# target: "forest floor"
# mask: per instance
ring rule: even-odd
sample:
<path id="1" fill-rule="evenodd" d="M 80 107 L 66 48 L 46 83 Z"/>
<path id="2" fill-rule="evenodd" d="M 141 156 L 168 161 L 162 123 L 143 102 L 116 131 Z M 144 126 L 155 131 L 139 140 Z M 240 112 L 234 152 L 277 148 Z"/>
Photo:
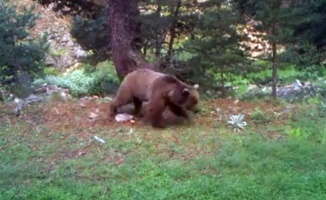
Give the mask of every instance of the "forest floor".
<path id="1" fill-rule="evenodd" d="M 263 124 L 265 122 L 261 121 L 252 123 L 251 114 L 257 110 L 262 110 L 264 117 L 272 116 L 276 113 L 282 112 L 282 107 L 278 105 L 262 101 L 252 102 L 247 102 L 230 99 L 219 99 L 203 102 L 201 114 L 192 117 L 190 123 L 181 118 L 177 117 L 167 110 L 164 114 L 165 123 L 169 126 L 163 130 L 152 128 L 147 122 L 140 118 L 124 122 L 118 122 L 108 117 L 109 111 L 108 102 L 96 99 L 61 101 L 48 101 L 40 104 L 32 105 L 24 109 L 20 117 L 10 114 L 15 106 L 2 105 L 1 109 L 7 110 L 1 115 L 0 122 L 10 127 L 20 127 L 25 124 L 23 127 L 27 129 L 23 136 L 27 138 L 36 136 L 40 137 L 42 142 L 31 143 L 30 147 L 33 151 L 37 151 L 43 148 L 45 143 L 53 145 L 55 151 L 47 162 L 52 162 L 74 158 L 82 157 L 95 152 L 99 145 L 93 137 L 96 136 L 105 140 L 114 140 L 127 141 L 134 140 L 135 145 L 140 145 L 140 141 L 152 144 L 155 149 L 156 154 L 170 156 L 171 152 L 167 144 L 171 144 L 180 145 L 180 141 L 189 131 L 194 130 L 203 132 L 192 136 L 195 143 L 198 138 L 204 136 L 206 132 L 215 132 L 217 138 L 222 127 L 227 130 L 227 118 L 233 114 L 246 114 L 245 121 L 255 126 L 259 123 Z M 187 150 L 182 153 L 173 153 L 173 157 L 185 158 L 189 159 L 204 155 L 210 151 L 207 147 L 196 144 L 187 144 Z M 110 157 L 110 162 L 118 164 L 122 164 L 123 160 L 129 155 Z M 272 130 L 270 131 L 264 131 L 264 136 L 278 138 L 280 134 Z M 72 143 L 81 143 L 85 144 L 72 149 L 66 148 L 70 146 L 72 140 L 76 141 Z M 278 119 L 273 122 L 279 124 L 285 123 L 286 120 Z M 193 145 L 198 146 L 194 152 Z M 229 134 L 242 134 L 234 132 Z"/>
<path id="2" fill-rule="evenodd" d="M 119 128 L 139 130 L 150 133 L 160 134 L 160 132 L 171 131 L 177 133 L 182 132 L 182 129 L 204 127 L 208 130 L 213 131 L 218 131 L 219 127 L 227 128 L 227 121 L 231 115 L 244 114 L 248 124 L 251 124 L 252 128 L 266 124 L 286 124 L 288 117 L 288 112 L 295 109 L 295 106 L 283 105 L 266 101 L 241 101 L 233 99 L 218 99 L 201 102 L 201 113 L 196 115 L 192 114 L 190 123 L 166 110 L 164 116 L 165 123 L 168 126 L 166 130 L 154 129 L 142 118 L 136 118 L 132 120 L 124 122 L 117 122 L 113 119 L 109 119 L 109 109 L 108 102 L 102 99 L 92 98 L 66 101 L 49 101 L 39 104 L 30 106 L 24 109 L 22 113 L 19 117 L 14 116 L 8 117 L 11 122 L 25 122 L 31 125 L 37 126 L 42 125 L 49 129 L 49 134 L 60 132 L 62 131 L 75 132 L 76 128 L 84 130 L 78 133 L 78 138 L 88 138 L 94 135 L 86 130 L 89 128 L 95 128 L 101 130 L 107 131 Z M 281 117 L 276 117 L 277 113 L 283 113 Z M 268 135 L 272 136 L 274 132 L 268 132 Z M 108 136 L 104 134 L 101 136 L 105 137 Z M 13 109 L 14 105 L 10 108 Z M 128 108 L 126 109 L 128 113 Z"/>
<path id="3" fill-rule="evenodd" d="M 164 113 L 169 126 L 165 129 L 154 129 L 140 118 L 126 122 L 116 122 L 108 118 L 108 103 L 102 99 L 91 98 L 65 101 L 48 101 L 32 105 L 24 109 L 19 117 L 12 114 L 13 105 L 0 104 L 0 183 L 0 199 L 172 199 L 265 199 L 307 197 L 311 199 L 321 199 L 325 197 L 326 181 L 326 134 L 325 115 L 320 113 L 315 105 L 276 103 L 261 100 L 243 101 L 232 99 L 218 99 L 202 101 L 200 114 L 192 115 L 192 122 L 185 122 L 168 112 Z M 239 132 L 234 131 L 227 125 L 227 121 L 232 114 L 245 114 L 246 129 Z M 105 142 L 100 142 L 95 136 L 101 139 Z M 302 197 L 302 190 L 306 194 Z"/>

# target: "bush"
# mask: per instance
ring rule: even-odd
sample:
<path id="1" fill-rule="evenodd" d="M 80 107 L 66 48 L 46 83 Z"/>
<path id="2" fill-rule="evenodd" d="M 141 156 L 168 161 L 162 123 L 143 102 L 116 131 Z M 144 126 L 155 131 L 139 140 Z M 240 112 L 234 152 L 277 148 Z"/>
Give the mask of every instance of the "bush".
<path id="1" fill-rule="evenodd" d="M 0 6 L 0 79 L 0 85 L 6 86 L 9 89 L 15 88 L 16 95 L 21 96 L 26 96 L 30 91 L 29 87 L 33 78 L 41 74 L 45 58 L 45 53 L 48 47 L 45 42 L 45 38 L 39 39 L 30 39 L 27 30 L 35 25 L 36 16 L 32 12 L 34 8 L 28 9 L 24 8 L 22 14 L 18 14 L 16 11 L 16 7 L 8 5 L 8 0 L 5 0 L 3 5 Z"/>
<path id="2" fill-rule="evenodd" d="M 47 76 L 43 79 L 39 79 L 33 82 L 35 86 L 46 83 L 53 85 L 56 85 L 63 88 L 68 88 L 73 96 L 78 97 L 85 95 L 94 94 L 103 95 L 111 93 L 117 89 L 119 81 L 113 66 L 111 62 L 106 61 L 101 63 L 96 66 L 95 70 L 90 72 L 87 68 L 83 69 L 78 69 L 64 76 L 59 76 L 51 75 Z"/>
<path id="3" fill-rule="evenodd" d="M 109 39 L 110 35 L 109 34 L 109 28 L 107 20 L 108 16 L 108 12 L 106 8 L 103 8 L 100 13 L 97 13 L 95 17 L 91 19 L 82 17 L 83 16 L 78 16 L 74 18 L 73 25 L 71 31 L 72 35 L 82 47 L 84 49 L 88 51 L 92 51 L 94 53 L 88 57 L 88 60 L 94 63 L 97 63 L 106 59 L 107 57 L 107 52 L 111 50 Z"/>

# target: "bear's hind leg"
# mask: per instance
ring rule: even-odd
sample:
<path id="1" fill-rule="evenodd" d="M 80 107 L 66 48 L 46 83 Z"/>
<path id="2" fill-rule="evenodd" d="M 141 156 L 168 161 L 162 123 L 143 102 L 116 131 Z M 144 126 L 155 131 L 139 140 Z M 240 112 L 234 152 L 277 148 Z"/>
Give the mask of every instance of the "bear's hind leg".
<path id="1" fill-rule="evenodd" d="M 157 128 L 164 128 L 166 127 L 163 122 L 163 118 L 161 114 L 158 114 L 156 115 L 151 118 L 151 123 L 152 127 Z"/>
<path id="2" fill-rule="evenodd" d="M 162 100 L 162 102 L 156 101 L 151 101 L 146 104 L 146 117 L 148 117 L 151 123 L 152 127 L 157 128 L 165 128 L 165 126 L 163 122 L 163 117 L 162 115 L 165 108 L 165 104 Z"/>
<path id="3" fill-rule="evenodd" d="M 122 88 L 119 89 L 118 93 L 111 104 L 111 116 L 113 116 L 117 114 L 118 113 L 118 109 L 123 106 L 129 104 L 133 102 L 133 97 L 130 91 L 122 87 Z"/>
<path id="4" fill-rule="evenodd" d="M 142 116 L 141 112 L 142 108 L 142 101 L 139 99 L 135 97 L 133 99 L 134 107 L 135 111 L 134 109 L 134 115 L 140 117 Z"/>

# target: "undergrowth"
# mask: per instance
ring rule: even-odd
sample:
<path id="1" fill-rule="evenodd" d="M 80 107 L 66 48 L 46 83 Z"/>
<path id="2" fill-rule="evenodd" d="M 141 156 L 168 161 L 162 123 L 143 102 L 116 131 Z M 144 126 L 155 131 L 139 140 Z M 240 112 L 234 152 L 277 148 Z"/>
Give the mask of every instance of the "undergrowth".
<path id="1" fill-rule="evenodd" d="M 106 61 L 99 64 L 92 70 L 88 70 L 87 65 L 85 68 L 77 69 L 65 75 L 56 75 L 50 74 L 46 76 L 42 79 L 38 79 L 34 81 L 34 85 L 38 86 L 45 83 L 58 86 L 64 88 L 68 88 L 73 97 L 77 97 L 81 97 L 80 96 L 97 94 L 104 95 L 109 93 L 113 93 L 117 88 L 119 83 L 115 70 L 111 62 Z"/>

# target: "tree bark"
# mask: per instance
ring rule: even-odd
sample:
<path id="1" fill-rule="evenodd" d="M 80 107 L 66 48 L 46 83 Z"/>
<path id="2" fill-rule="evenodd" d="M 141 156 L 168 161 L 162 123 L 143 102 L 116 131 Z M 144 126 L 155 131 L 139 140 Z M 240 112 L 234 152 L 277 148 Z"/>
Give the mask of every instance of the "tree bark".
<path id="1" fill-rule="evenodd" d="M 149 66 L 144 56 L 141 52 L 141 40 L 140 36 L 141 28 L 141 24 L 139 18 L 138 0 L 108 0 L 109 8 L 109 20 L 111 35 L 111 39 L 112 57 L 119 79 L 122 80 L 126 75 L 140 66 Z"/>
<path id="2" fill-rule="evenodd" d="M 277 44 L 275 40 L 275 38 L 272 42 L 272 96 L 275 101 L 277 97 L 277 67 L 277 58 L 276 60 L 277 52 Z M 273 23 L 272 26 L 272 33 L 274 37 L 275 35 L 275 23 Z"/>
<path id="3" fill-rule="evenodd" d="M 168 55 L 169 59 L 171 57 L 173 52 L 173 48 L 174 40 L 176 36 L 176 24 L 178 20 L 179 10 L 181 6 L 181 0 L 178 0 L 176 7 L 175 5 L 175 10 L 173 14 L 173 19 L 172 23 L 170 27 L 170 38 L 168 46 Z"/>
<path id="4" fill-rule="evenodd" d="M 157 58 L 160 57 L 161 53 L 162 45 L 164 41 L 166 35 L 164 30 L 163 29 L 161 34 L 157 34 L 155 44 L 155 55 Z M 162 16 L 161 15 L 162 6 L 159 3 L 156 11 L 157 18 L 158 17 Z"/>

